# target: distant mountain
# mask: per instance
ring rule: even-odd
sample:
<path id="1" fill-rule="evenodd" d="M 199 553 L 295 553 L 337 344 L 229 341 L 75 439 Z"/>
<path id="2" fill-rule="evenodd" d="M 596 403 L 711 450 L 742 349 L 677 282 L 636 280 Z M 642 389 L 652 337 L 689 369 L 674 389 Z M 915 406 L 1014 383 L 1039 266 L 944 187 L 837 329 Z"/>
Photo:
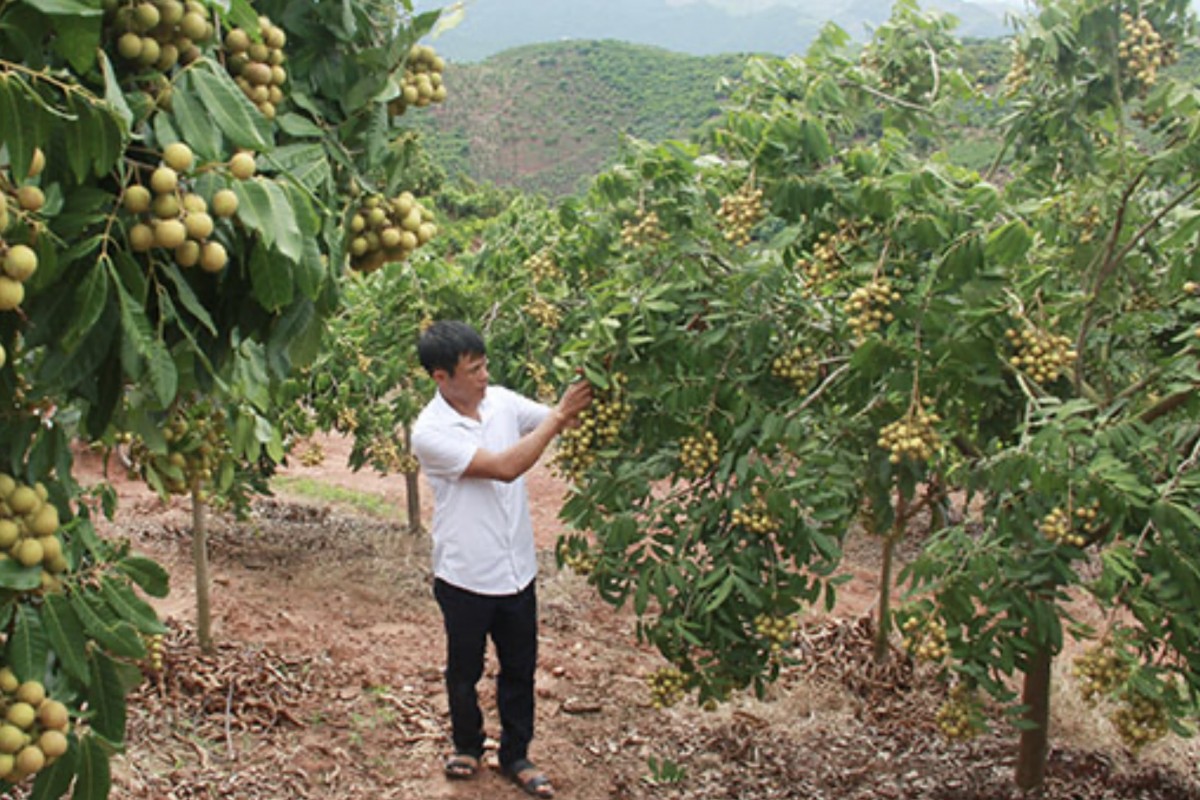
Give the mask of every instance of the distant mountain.
<path id="1" fill-rule="evenodd" d="M 576 192 L 585 178 L 598 172 L 616 156 L 623 135 L 650 141 L 689 137 L 720 112 L 719 80 L 740 77 L 748 59 L 740 55 L 690 56 L 662 49 L 607 40 L 559 42 L 514 48 L 475 64 L 449 63 L 444 78 L 450 94 L 444 103 L 417 110 L 404 120 L 422 134 L 427 149 L 450 175 L 462 174 L 501 186 L 559 196 Z"/>
<path id="2" fill-rule="evenodd" d="M 417 2 L 417 8 L 442 7 L 446 18 L 454 16 L 456 5 L 462 9 L 461 22 L 432 41 L 440 54 L 455 62 L 476 62 L 501 51 L 528 44 L 572 40 L 613 40 L 659 47 L 678 53 L 698 55 L 751 52 L 778 55 L 802 54 L 826 22 L 834 22 L 856 38 L 866 39 L 871 29 L 886 21 L 891 15 L 892 0 L 849 0 L 836 4 L 776 0 L 775 4 L 760 3 L 739 11 L 737 3 L 697 0 L 688 3 L 677 0 L 470 0 L 457 4 L 442 2 Z M 992 38 L 1012 33 L 1004 18 L 1007 6 L 995 0 L 979 2 L 963 0 L 939 0 L 921 5 L 954 15 L 959 21 L 958 35 L 965 37 Z"/>

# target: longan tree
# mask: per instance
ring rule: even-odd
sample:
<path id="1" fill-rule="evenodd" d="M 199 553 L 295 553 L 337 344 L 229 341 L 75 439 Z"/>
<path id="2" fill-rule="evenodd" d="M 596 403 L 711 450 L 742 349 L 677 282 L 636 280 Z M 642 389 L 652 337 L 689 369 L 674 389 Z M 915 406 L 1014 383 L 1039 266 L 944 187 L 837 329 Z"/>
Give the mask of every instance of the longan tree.
<path id="1" fill-rule="evenodd" d="M 368 196 L 403 197 L 415 146 L 397 124 L 395 102 L 415 80 L 419 100 L 437 101 L 436 60 L 417 44 L 439 14 L 413 15 L 411 3 L 200 2 L 196 0 L 108 0 L 102 5 L 27 0 L 0 5 L 0 360 L 0 540 L 0 699 L 8 722 L 0 730 L 0 782 L 15 784 L 32 778 L 35 796 L 107 796 L 110 784 L 108 757 L 124 743 L 124 693 L 150 654 L 146 643 L 164 629 L 142 594 L 161 596 L 168 590 L 162 568 L 96 536 L 92 515 L 113 511 L 112 491 L 86 496 L 72 477 L 71 440 L 127 441 L 138 469 L 161 493 L 190 492 L 197 521 L 196 551 L 204 555 L 202 511 L 209 492 L 237 495 L 258 485 L 263 467 L 284 457 L 289 422 L 281 411 L 289 379 L 318 355 L 352 252 L 353 210 Z M 436 230 L 423 214 L 415 224 L 398 219 L 405 231 L 427 240 Z M 380 259 L 404 259 L 406 237 Z M 203 641 L 208 609 L 199 609 Z"/>
<path id="2" fill-rule="evenodd" d="M 1010 77 L 995 96 L 984 96 L 957 69 L 950 21 L 904 2 L 863 52 L 831 25 L 803 57 L 753 61 L 721 121 L 702 144 L 631 142 L 621 162 L 523 236 L 499 229 L 469 267 L 498 281 L 491 336 L 516 353 L 557 352 L 537 368 L 563 380 L 579 367 L 598 389 L 590 417 L 560 444 L 557 464 L 575 486 L 562 515 L 580 530 L 560 543 L 561 560 L 587 573 L 603 598 L 636 610 L 639 630 L 670 662 L 650 687 L 661 705 L 693 691 L 703 703 L 767 680 L 778 668 L 793 614 L 818 599 L 834 602 L 841 540 L 855 522 L 891 542 L 924 519 L 929 529 L 922 555 L 902 572 L 906 600 L 878 621 L 885 652 L 894 618 L 902 647 L 932 663 L 951 691 L 939 717 L 948 736 L 969 737 L 986 721 L 980 692 L 990 695 L 1023 732 L 1016 781 L 1024 788 L 1040 783 L 1045 764 L 1050 664 L 1068 632 L 1097 638 L 1099 647 L 1077 666 L 1093 699 L 1111 702 L 1115 726 L 1134 750 L 1193 716 L 1200 652 L 1195 648 L 1197 487 L 1195 137 L 1193 94 L 1168 70 L 1193 25 L 1184 2 L 1113 3 L 1046 2 L 1019 25 Z M 995 165 L 986 175 L 954 164 L 939 138 L 965 104 L 1004 104 Z M 1066 601 L 1090 596 L 1108 623 L 1098 631 L 1072 625 Z M 562 277 L 539 284 L 550 263 Z"/>

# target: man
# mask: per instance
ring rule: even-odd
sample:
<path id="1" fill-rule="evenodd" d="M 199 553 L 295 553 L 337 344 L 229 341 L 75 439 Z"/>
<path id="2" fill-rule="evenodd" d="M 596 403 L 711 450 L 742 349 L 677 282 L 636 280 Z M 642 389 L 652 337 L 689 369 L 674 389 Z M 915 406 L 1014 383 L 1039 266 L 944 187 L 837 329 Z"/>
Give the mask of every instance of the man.
<path id="1" fill-rule="evenodd" d="M 469 778 L 478 772 L 484 748 L 483 718 L 475 686 L 482 675 L 487 637 L 491 638 L 498 656 L 497 701 L 502 731 L 498 756 L 501 770 L 532 796 L 553 797 L 551 781 L 527 758 L 534 727 L 534 680 L 537 656 L 536 555 L 524 477 L 558 433 L 571 424 L 591 400 L 591 387 L 583 381 L 571 385 L 553 409 L 502 387 L 488 385 L 486 346 L 479 332 L 463 322 L 443 321 L 432 324 L 420 337 L 417 350 L 422 365 L 437 384 L 437 392 L 418 417 L 412 429 L 412 447 L 434 493 L 433 536 L 434 593 L 443 615 L 447 641 L 446 680 L 455 753 L 444 764 L 448 778 Z"/>

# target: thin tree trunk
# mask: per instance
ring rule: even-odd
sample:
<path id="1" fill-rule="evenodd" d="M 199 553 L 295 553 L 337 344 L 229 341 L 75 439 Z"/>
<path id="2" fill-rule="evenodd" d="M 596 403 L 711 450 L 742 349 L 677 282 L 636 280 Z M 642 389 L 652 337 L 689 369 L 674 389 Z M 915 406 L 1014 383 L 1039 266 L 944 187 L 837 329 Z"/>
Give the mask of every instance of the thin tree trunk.
<path id="1" fill-rule="evenodd" d="M 1039 643 L 1036 650 L 1031 656 L 1024 678 L 1022 703 L 1028 708 L 1023 718 L 1032 726 L 1021 731 L 1018 758 L 1016 766 L 1015 781 L 1019 788 L 1026 791 L 1040 786 L 1044 782 L 1048 752 L 1048 729 L 1050 700 L 1052 652 L 1048 643 Z"/>
<path id="2" fill-rule="evenodd" d="M 409 532 L 414 535 L 418 534 L 422 531 L 419 486 L 419 473 L 415 471 L 405 475 L 405 479 Z M 406 451 L 411 454 L 411 429 L 408 425 L 404 429 L 405 435 Z"/>
<path id="3" fill-rule="evenodd" d="M 193 524 L 192 536 L 193 540 L 193 562 L 196 585 L 197 635 L 200 648 L 204 653 L 213 653 L 214 647 L 211 631 L 210 585 L 207 546 L 207 503 L 201 496 L 200 480 L 197 475 L 192 481 L 191 492 Z"/>
<path id="4" fill-rule="evenodd" d="M 897 544 L 903 535 L 907 514 L 907 503 L 902 493 L 897 491 L 897 504 L 892 528 L 884 538 L 880 579 L 878 619 L 876 627 L 873 654 L 875 664 L 886 663 L 889 651 L 888 645 L 891 629 L 891 604 L 894 555 Z"/>

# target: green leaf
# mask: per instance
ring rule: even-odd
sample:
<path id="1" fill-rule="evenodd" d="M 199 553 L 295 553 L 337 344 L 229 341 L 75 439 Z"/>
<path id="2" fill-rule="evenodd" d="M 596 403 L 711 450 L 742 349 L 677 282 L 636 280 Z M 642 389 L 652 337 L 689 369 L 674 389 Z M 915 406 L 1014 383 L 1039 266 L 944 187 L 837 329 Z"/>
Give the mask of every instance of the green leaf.
<path id="1" fill-rule="evenodd" d="M 66 672 L 72 677 L 86 685 L 91 677 L 85 657 L 87 641 L 82 625 L 65 596 L 58 594 L 49 594 L 45 596 L 42 611 L 42 620 L 50 646 Z"/>
<path id="2" fill-rule="evenodd" d="M 1023 258 L 1032 244 L 1032 235 L 1027 225 L 1021 220 L 1014 220 L 1003 225 L 988 235 L 985 251 L 989 259 L 1006 264 L 1014 264 Z"/>
<path id="3" fill-rule="evenodd" d="M 161 272 L 168 277 L 175 288 L 177 297 L 187 311 L 213 336 L 217 336 L 217 329 L 208 311 L 201 302 L 176 263 L 172 262 Z"/>
<path id="4" fill-rule="evenodd" d="M 169 573 L 157 563 L 148 558 L 136 556 L 126 556 L 115 564 L 116 569 L 128 577 L 143 591 L 152 597 L 163 598 L 169 594 Z"/>
<path id="5" fill-rule="evenodd" d="M 257 177 L 252 179 L 235 183 L 233 188 L 239 199 L 238 218 L 245 226 L 260 234 L 267 245 L 273 247 L 293 261 L 299 260 L 304 251 L 304 243 L 297 221 L 297 216 L 287 193 L 272 179 Z"/>
<path id="6" fill-rule="evenodd" d="M 264 247 L 255 247 L 251 254 L 249 267 L 254 296 L 264 308 L 272 312 L 278 311 L 292 302 L 295 292 L 291 272 L 291 264 L 278 258 L 273 258 Z"/>
<path id="7" fill-rule="evenodd" d="M 71 595 L 70 600 L 72 606 L 87 633 L 111 653 L 118 656 L 135 659 L 145 658 L 147 654 L 145 644 L 138 632 L 127 622 L 115 619 L 103 598 L 92 591 L 85 592 L 81 591 Z"/>
<path id="8" fill-rule="evenodd" d="M 85 735 L 80 742 L 80 752 L 78 776 L 72 796 L 72 800 L 108 800 L 111 789 L 111 771 L 108 753 L 97 736 Z"/>
<path id="9" fill-rule="evenodd" d="M 197 93 L 186 91 L 177 91 L 172 94 L 171 111 L 181 137 L 193 150 L 199 160 L 207 162 L 218 161 L 224 157 L 224 139 L 213 118 L 207 111 L 202 99 Z"/>
<path id="10" fill-rule="evenodd" d="M 165 634 L 168 630 L 159 619 L 154 608 L 137 596 L 128 585 L 109 576 L 103 576 L 100 581 L 100 591 L 110 605 L 122 618 L 131 623 L 144 634 Z"/>
<path id="11" fill-rule="evenodd" d="M 95 19 L 103 13 L 101 9 L 91 7 L 82 3 L 65 1 L 44 3 L 39 0 L 30 4 L 37 6 L 46 5 L 72 7 L 67 11 L 51 11 L 43 9 L 48 15 L 59 15 L 55 22 L 55 37 L 53 43 L 55 50 L 70 62 L 75 71 L 81 74 L 89 73 L 95 65 L 96 55 L 100 48 L 101 29 L 100 20 Z"/>
<path id="12" fill-rule="evenodd" d="M 0 562 L 0 588 L 18 591 L 29 591 L 39 588 L 41 584 L 40 568 L 36 566 L 32 567 L 24 567 L 14 559 L 9 558 Z"/>
<path id="13" fill-rule="evenodd" d="M 206 59 L 202 65 L 188 71 L 192 86 L 200 98 L 207 112 L 227 139 L 237 147 L 261 151 L 269 150 L 272 142 L 269 123 L 233 81 L 222 67 Z"/>
<path id="14" fill-rule="evenodd" d="M 8 663 L 21 680 L 42 679 L 47 663 L 48 645 L 39 614 L 27 604 L 19 604 L 14 626 L 8 638 L 5 654 Z"/>
<path id="15" fill-rule="evenodd" d="M 138 354 L 142 356 L 147 362 L 151 387 L 162 406 L 168 405 L 174 400 L 177 388 L 178 376 L 174 363 L 164 343 L 154 335 L 149 322 L 141 305 L 135 302 L 119 279 L 117 284 L 122 325 L 122 329 Z"/>
<path id="16" fill-rule="evenodd" d="M 76 285 L 74 292 L 77 310 L 71 317 L 69 326 L 62 336 L 62 348 L 67 351 L 73 350 L 98 321 L 107 303 L 108 295 L 108 270 L 102 261 L 85 268 L 87 272 Z"/>
<path id="17" fill-rule="evenodd" d="M 25 4 L 29 5 L 47 15 L 57 15 L 87 17 L 97 17 L 103 14 L 103 10 L 77 0 L 24 0 Z"/>

